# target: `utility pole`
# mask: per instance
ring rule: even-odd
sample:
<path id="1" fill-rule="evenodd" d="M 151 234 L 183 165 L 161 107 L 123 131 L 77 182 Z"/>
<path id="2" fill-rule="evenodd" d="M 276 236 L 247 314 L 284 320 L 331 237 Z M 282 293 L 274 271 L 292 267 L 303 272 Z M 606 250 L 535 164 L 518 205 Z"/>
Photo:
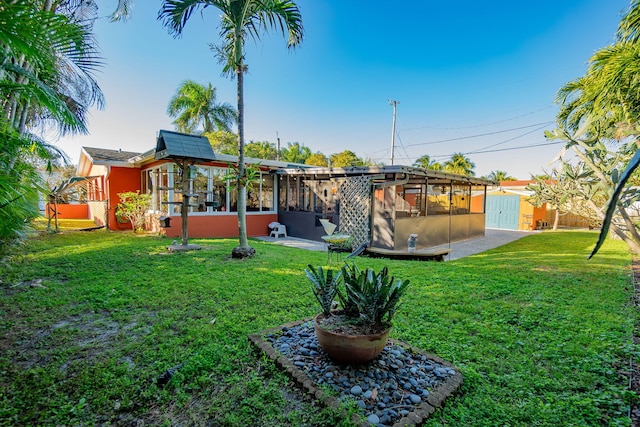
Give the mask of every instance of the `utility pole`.
<path id="1" fill-rule="evenodd" d="M 277 140 L 277 147 L 276 160 L 279 161 L 280 159 L 280 140 L 278 132 L 276 132 Z"/>
<path id="2" fill-rule="evenodd" d="M 393 107 L 393 112 L 392 133 L 391 146 L 390 165 L 394 164 L 395 139 L 396 115 L 396 107 L 399 102 L 395 100 L 388 100 L 389 104 Z"/>

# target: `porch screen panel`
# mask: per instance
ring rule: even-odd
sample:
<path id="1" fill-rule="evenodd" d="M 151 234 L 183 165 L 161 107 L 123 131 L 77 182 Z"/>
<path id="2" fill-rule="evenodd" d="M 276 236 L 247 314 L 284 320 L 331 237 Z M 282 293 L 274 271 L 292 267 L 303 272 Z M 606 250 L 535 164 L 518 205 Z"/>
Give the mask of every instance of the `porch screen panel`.
<path id="1" fill-rule="evenodd" d="M 313 211 L 313 201 L 312 196 L 313 192 L 311 186 L 313 181 L 306 180 L 303 178 L 300 182 L 300 210 L 303 211 L 309 212 Z"/>
<path id="2" fill-rule="evenodd" d="M 425 202 L 426 185 L 422 184 L 406 184 L 402 186 L 397 186 L 396 191 L 397 191 L 396 198 L 396 217 L 416 217 L 425 215 Z"/>
<path id="3" fill-rule="evenodd" d="M 427 215 L 436 215 L 449 214 L 450 208 L 450 197 L 451 185 L 447 183 L 431 183 L 428 185 L 427 196 Z"/>
<path id="4" fill-rule="evenodd" d="M 287 210 L 287 198 L 288 180 L 289 176 L 281 175 L 278 179 L 278 204 L 279 210 L 283 211 Z"/>
<path id="5" fill-rule="evenodd" d="M 451 200 L 451 204 L 452 214 L 467 214 L 470 212 L 471 196 L 471 186 L 468 184 L 454 184 L 452 187 Z"/>

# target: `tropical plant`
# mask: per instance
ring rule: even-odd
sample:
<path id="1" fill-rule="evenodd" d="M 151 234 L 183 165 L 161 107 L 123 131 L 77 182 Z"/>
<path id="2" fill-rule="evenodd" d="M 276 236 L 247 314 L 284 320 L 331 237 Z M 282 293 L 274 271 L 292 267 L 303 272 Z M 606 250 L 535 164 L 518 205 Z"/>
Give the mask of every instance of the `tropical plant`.
<path id="1" fill-rule="evenodd" d="M 338 291 L 338 286 L 341 280 L 342 274 L 340 270 L 335 271 L 331 269 L 324 270 L 322 266 L 315 268 L 311 265 L 308 265 L 308 267 L 305 271 L 306 275 L 309 280 L 312 291 L 315 297 L 322 309 L 323 314 L 327 316 L 331 316 L 331 311 L 333 307 L 334 300 Z"/>
<path id="2" fill-rule="evenodd" d="M 351 150 L 344 150 L 344 151 L 330 155 L 330 165 L 333 167 L 348 167 L 363 166 L 365 161 L 359 157 Z"/>
<path id="3" fill-rule="evenodd" d="M 304 164 L 311 155 L 312 154 L 310 148 L 298 142 L 289 142 L 286 147 L 281 149 L 281 159 L 288 162 L 295 163 L 299 163 Z"/>
<path id="4" fill-rule="evenodd" d="M 314 166 L 323 167 L 327 167 L 328 165 L 328 158 L 323 154 L 319 152 L 311 154 L 305 161 L 305 164 Z"/>
<path id="5" fill-rule="evenodd" d="M 271 160 L 276 160 L 277 156 L 277 150 L 274 144 L 267 141 L 252 141 L 245 145 L 245 153 L 247 157 L 251 157 L 260 159 Z"/>
<path id="6" fill-rule="evenodd" d="M 389 275 L 388 268 L 385 267 L 377 273 L 371 269 L 360 270 L 354 262 L 343 266 L 342 271 L 346 292 L 346 303 L 348 307 L 355 307 L 359 318 L 365 324 L 375 328 L 382 329 L 390 327 L 394 316 L 399 306 L 400 299 L 409 285 L 409 280 L 401 280 Z"/>
<path id="7" fill-rule="evenodd" d="M 358 325 L 367 333 L 388 329 L 399 306 L 400 299 L 409 285 L 409 280 L 401 280 L 389 275 L 387 266 L 378 272 L 369 268 L 362 270 L 354 263 L 344 265 L 337 274 L 331 269 L 325 271 L 321 266 L 314 269 L 310 264 L 305 271 L 306 275 L 310 282 L 312 290 L 321 307 L 325 317 L 337 315 L 344 317 L 346 322 L 352 325 Z M 341 311 L 335 313 L 331 311 L 336 296 L 340 302 Z"/>
<path id="8" fill-rule="evenodd" d="M 174 96 L 170 99 L 167 112 L 170 117 L 175 118 L 174 124 L 177 131 L 192 134 L 201 134 L 216 131 L 223 131 L 230 132 L 230 125 L 236 122 L 237 113 L 229 103 L 218 103 L 216 97 L 216 89 L 210 83 L 206 86 L 191 80 L 184 80 Z M 201 125 L 202 129 L 198 129 Z"/>
<path id="9" fill-rule="evenodd" d="M 509 175 L 506 171 L 496 170 L 495 171 L 491 171 L 486 177 L 486 179 L 497 182 L 506 181 L 511 181 L 516 180 L 516 178 Z"/>
<path id="10" fill-rule="evenodd" d="M 2 180 L 0 191 L 0 216 L 2 220 L 0 244 L 5 245 L 9 240 L 22 236 L 31 218 L 38 214 L 37 191 L 46 192 L 37 168 L 42 167 L 48 170 L 66 158 L 62 152 L 37 135 L 35 131 L 47 129 L 51 134 L 86 133 L 86 111 L 95 104 L 99 109 L 103 104 L 103 96 L 93 76 L 100 63 L 92 33 L 92 20 L 87 18 L 95 17 L 96 7 L 88 1 L 35 2 L 26 0 L 2 2 L 0 9 L 0 20 L 2 27 L 0 34 L 0 176 Z"/>
<path id="11" fill-rule="evenodd" d="M 237 135 L 231 132 L 223 131 L 204 132 L 202 135 L 208 138 L 214 152 L 232 155 L 237 154 L 237 139 L 238 139 Z"/>
<path id="12" fill-rule="evenodd" d="M 440 171 L 443 169 L 443 165 L 431 159 L 430 155 L 423 155 L 416 159 L 416 160 L 413 164 L 414 167 L 419 167 L 428 170 Z"/>
<path id="13" fill-rule="evenodd" d="M 449 161 L 445 162 L 443 169 L 445 172 L 468 176 L 475 176 L 475 165 L 469 158 L 465 157 L 463 153 L 454 153 L 452 157 Z"/>
<path id="14" fill-rule="evenodd" d="M 585 75 L 564 85 L 558 93 L 557 100 L 561 105 L 557 118 L 558 129 L 550 135 L 554 138 L 563 137 L 567 142 L 567 147 L 579 146 L 584 151 L 588 151 L 595 142 L 617 143 L 636 142 L 640 131 L 640 100 L 638 95 L 640 87 L 640 71 L 637 58 L 640 54 L 640 0 L 633 0 L 629 9 L 620 22 L 614 43 L 596 52 L 591 58 Z M 607 236 L 614 217 L 624 208 L 619 201 L 634 171 L 640 164 L 640 151 L 635 146 L 635 154 L 630 159 L 624 171 L 616 170 L 612 176 L 615 186 L 610 195 L 600 234 L 590 258 L 597 253 Z"/>
<path id="15" fill-rule="evenodd" d="M 300 44 L 303 37 L 302 19 L 297 5 L 292 0 L 164 0 L 158 17 L 175 37 L 180 36 L 187 22 L 194 12 L 211 6 L 219 9 L 221 18 L 220 33 L 221 45 L 210 45 L 223 65 L 223 74 L 233 75 L 237 78 L 238 150 L 238 182 L 242 182 L 245 172 L 244 117 L 244 76 L 247 69 L 245 62 L 245 44 L 248 36 L 259 41 L 261 30 L 278 29 L 287 36 L 287 46 L 291 48 Z M 238 208 L 239 246 L 231 253 L 238 257 L 250 256 L 254 253 L 248 244 L 246 224 L 246 210 L 247 188 L 241 185 L 238 190 Z"/>
<path id="16" fill-rule="evenodd" d="M 116 216 L 125 219 L 130 222 L 134 231 L 138 232 L 144 230 L 145 215 L 149 208 L 151 203 L 151 195 L 147 194 L 140 194 L 138 190 L 135 192 L 129 192 L 117 193 L 121 200 L 121 201 L 116 207 Z"/>

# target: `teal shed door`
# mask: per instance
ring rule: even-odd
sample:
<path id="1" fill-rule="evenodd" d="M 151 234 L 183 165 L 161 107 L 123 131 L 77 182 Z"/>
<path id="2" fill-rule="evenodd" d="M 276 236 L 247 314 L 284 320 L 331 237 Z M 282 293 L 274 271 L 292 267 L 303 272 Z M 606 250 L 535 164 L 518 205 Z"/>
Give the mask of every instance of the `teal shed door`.
<path id="1" fill-rule="evenodd" d="M 516 195 L 502 196 L 492 196 L 487 196 L 486 215 L 486 221 L 485 226 L 488 228 L 493 228 L 514 230 L 518 230 L 519 220 L 519 216 L 520 196 Z"/>

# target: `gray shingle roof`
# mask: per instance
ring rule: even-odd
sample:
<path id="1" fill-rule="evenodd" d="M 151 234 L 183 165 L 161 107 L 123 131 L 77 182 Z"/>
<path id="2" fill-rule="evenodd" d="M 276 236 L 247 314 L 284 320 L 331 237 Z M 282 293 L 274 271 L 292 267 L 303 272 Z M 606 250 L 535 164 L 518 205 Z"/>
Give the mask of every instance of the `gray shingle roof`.
<path id="1" fill-rule="evenodd" d="M 83 147 L 84 151 L 90 156 L 94 163 L 102 161 L 119 162 L 126 162 L 130 159 L 134 157 L 139 155 L 140 153 L 117 150 L 105 149 L 101 148 Z"/>
<path id="2" fill-rule="evenodd" d="M 160 130 L 157 141 L 155 160 L 167 158 L 179 159 L 202 160 L 208 161 L 217 159 L 215 155 L 208 139 L 203 136 L 192 135 L 164 130 Z"/>

